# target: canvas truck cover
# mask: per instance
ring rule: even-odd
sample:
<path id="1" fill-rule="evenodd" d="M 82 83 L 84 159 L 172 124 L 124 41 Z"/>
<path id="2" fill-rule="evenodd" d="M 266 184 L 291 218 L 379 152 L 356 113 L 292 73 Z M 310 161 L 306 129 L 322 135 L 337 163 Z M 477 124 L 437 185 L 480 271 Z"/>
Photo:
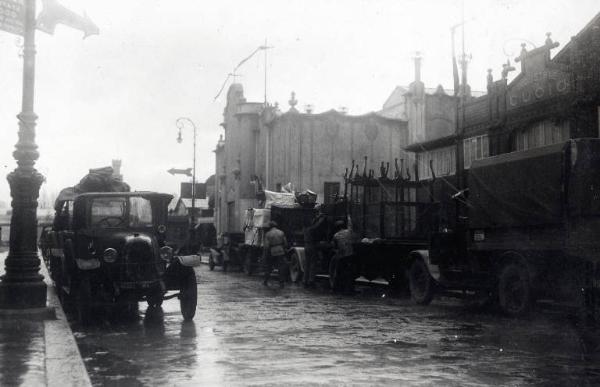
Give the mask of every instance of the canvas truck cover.
<path id="1" fill-rule="evenodd" d="M 473 162 L 468 174 L 469 186 L 468 208 L 470 228 L 521 227 L 562 223 L 564 207 L 563 185 L 565 170 L 564 158 L 569 156 L 564 150 L 569 148 L 571 142 L 563 143 L 522 151 L 504 154 Z"/>
<path id="2" fill-rule="evenodd" d="M 600 215 L 600 139 L 594 138 L 584 138 L 570 141 L 570 146 L 567 150 L 569 157 L 568 184 L 566 188 L 566 196 L 568 207 L 568 213 L 570 217 L 584 216 L 589 215 Z"/>
<path id="3" fill-rule="evenodd" d="M 113 176 L 113 167 L 105 167 L 101 168 L 90 169 L 88 174 L 83 177 L 77 185 L 75 185 L 74 189 L 76 193 L 93 192 L 129 192 L 131 187 L 127 184 Z"/>

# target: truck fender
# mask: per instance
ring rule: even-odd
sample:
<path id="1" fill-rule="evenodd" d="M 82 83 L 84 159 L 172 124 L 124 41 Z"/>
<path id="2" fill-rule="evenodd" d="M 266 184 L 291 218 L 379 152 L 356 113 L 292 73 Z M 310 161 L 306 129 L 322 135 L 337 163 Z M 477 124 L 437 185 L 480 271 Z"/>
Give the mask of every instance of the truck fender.
<path id="1" fill-rule="evenodd" d="M 306 264 L 306 259 L 305 248 L 303 247 L 293 247 L 287 252 L 291 255 L 292 253 L 296 253 L 298 257 L 300 266 L 302 272 L 305 272 Z"/>
<path id="2" fill-rule="evenodd" d="M 176 258 L 182 266 L 192 267 L 199 266 L 201 263 L 201 256 L 196 254 L 192 254 L 194 255 L 186 255 L 176 256 Z"/>
<path id="3" fill-rule="evenodd" d="M 432 278 L 439 283 L 440 275 L 439 265 L 432 264 L 430 261 L 429 250 L 415 250 L 410 253 L 409 256 L 411 258 L 411 262 L 417 259 L 421 259 L 425 263 Z"/>
<path id="4" fill-rule="evenodd" d="M 96 269 L 100 267 L 100 261 L 96 258 L 86 259 L 74 258 L 76 257 L 72 239 L 65 239 L 64 246 L 64 254 L 65 258 L 70 257 L 74 260 L 79 270 L 91 270 Z"/>
<path id="5" fill-rule="evenodd" d="M 75 259 L 77 266 L 80 270 L 92 270 L 96 269 L 100 267 L 100 262 L 99 260 L 95 258 L 90 258 L 92 259 Z"/>

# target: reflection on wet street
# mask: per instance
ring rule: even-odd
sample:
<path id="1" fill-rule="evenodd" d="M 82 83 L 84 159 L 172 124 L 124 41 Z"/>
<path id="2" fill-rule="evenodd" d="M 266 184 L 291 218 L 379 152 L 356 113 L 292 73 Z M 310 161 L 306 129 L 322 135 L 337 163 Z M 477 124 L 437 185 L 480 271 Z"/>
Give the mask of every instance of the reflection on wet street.
<path id="1" fill-rule="evenodd" d="M 193 322 L 184 324 L 177 300 L 166 301 L 162 309 L 148 310 L 142 305 L 139 319 L 132 321 L 102 322 L 90 327 L 72 326 L 94 385 L 232 385 L 379 384 L 460 386 L 477 385 L 600 385 L 600 349 L 591 334 L 560 313 L 539 313 L 526 320 L 507 319 L 493 312 L 474 311 L 452 301 L 435 301 L 430 307 L 416 307 L 406 299 L 386 296 L 385 288 L 359 287 L 356 296 L 337 296 L 324 289 L 307 290 L 291 284 L 283 290 L 263 287 L 259 278 L 236 273 L 210 272 L 204 265 L 196 272 L 200 275 L 198 311 Z"/>
<path id="2" fill-rule="evenodd" d="M 45 381 L 45 375 L 44 352 L 45 348 L 44 327 L 44 321 L 31 321 L 4 319 L 0 319 L 0 386 L 18 386 L 25 383 L 37 385 L 44 385 Z"/>

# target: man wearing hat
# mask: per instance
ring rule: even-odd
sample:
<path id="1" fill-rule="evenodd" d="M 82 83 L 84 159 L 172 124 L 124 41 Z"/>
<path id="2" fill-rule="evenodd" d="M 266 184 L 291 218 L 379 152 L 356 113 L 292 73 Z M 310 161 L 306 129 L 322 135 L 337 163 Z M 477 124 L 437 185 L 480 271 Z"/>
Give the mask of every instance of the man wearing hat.
<path id="1" fill-rule="evenodd" d="M 268 282 L 271 273 L 274 267 L 278 268 L 279 283 L 280 289 L 284 287 L 286 263 L 285 259 L 287 248 L 287 241 L 285 235 L 281 230 L 277 228 L 277 224 L 274 220 L 269 223 L 269 231 L 265 234 L 263 256 L 265 263 L 265 271 L 263 284 L 268 287 Z"/>

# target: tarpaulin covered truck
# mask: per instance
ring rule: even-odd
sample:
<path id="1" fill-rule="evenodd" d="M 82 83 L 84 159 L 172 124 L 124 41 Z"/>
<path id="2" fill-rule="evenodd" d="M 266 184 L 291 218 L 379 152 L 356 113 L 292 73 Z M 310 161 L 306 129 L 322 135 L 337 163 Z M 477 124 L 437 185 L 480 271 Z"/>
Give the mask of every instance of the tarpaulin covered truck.
<path id="1" fill-rule="evenodd" d="M 214 261 L 213 265 L 221 263 L 226 267 L 228 262 L 239 265 L 246 274 L 250 275 L 262 267 L 263 245 L 263 238 L 271 220 L 277 222 L 279 228 L 285 233 L 290 249 L 290 256 L 303 256 L 303 228 L 310 224 L 316 214 L 315 203 L 316 196 L 305 193 L 297 195 L 285 192 L 264 191 L 265 197 L 264 208 L 250 208 L 246 210 L 243 225 L 243 232 L 236 235 L 232 233 L 226 234 L 221 246 L 211 249 L 209 264 Z M 297 280 L 298 274 L 294 271 L 292 280 Z"/>
<path id="2" fill-rule="evenodd" d="M 456 291 L 472 291 L 498 298 L 502 310 L 511 316 L 525 314 L 537 299 L 547 298 L 563 300 L 587 307 L 588 311 L 598 304 L 600 245 L 600 139 L 574 139 L 567 142 L 529 150 L 510 153 L 475 161 L 468 172 L 468 189 L 455 196 L 468 216 L 460 218 L 454 230 L 446 229 L 434 234 L 428 248 L 411 252 L 412 263 L 408 274 L 412 298 L 418 303 L 427 304 L 436 293 Z"/>

